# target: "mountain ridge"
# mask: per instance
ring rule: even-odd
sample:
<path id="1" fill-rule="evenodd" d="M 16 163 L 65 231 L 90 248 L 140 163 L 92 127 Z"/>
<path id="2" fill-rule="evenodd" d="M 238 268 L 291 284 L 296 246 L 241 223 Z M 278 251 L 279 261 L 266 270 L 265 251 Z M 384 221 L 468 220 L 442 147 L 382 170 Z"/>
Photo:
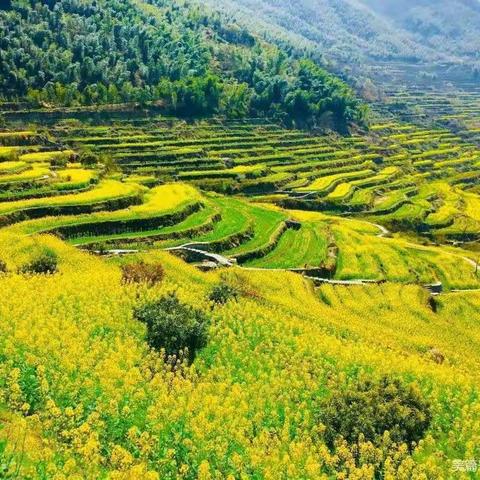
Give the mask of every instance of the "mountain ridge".
<path id="1" fill-rule="evenodd" d="M 406 0 L 402 2 L 371 0 L 302 0 L 295 2 L 288 0 L 240 0 L 236 3 L 229 0 L 209 0 L 210 4 L 228 11 L 251 25 L 262 21 L 264 30 L 266 25 L 270 25 L 274 30 L 278 29 L 294 43 L 298 42 L 314 48 L 321 48 L 328 60 L 341 64 L 372 62 L 383 60 L 418 62 L 477 62 L 480 45 L 476 33 L 480 27 L 480 3 L 473 0 L 460 0 L 435 2 L 428 0 L 417 2 Z"/>

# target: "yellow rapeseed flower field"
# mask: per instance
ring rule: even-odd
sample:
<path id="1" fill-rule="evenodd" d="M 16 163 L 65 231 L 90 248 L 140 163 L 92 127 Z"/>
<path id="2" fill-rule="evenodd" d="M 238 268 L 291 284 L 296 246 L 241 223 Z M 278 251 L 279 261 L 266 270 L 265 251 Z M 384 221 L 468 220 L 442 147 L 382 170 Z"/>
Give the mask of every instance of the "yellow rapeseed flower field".
<path id="1" fill-rule="evenodd" d="M 119 192 L 131 194 L 132 193 L 144 192 L 143 201 L 140 205 L 134 205 L 128 208 L 114 211 L 101 211 L 88 214 L 77 215 L 52 216 L 23 222 L 6 228 L 10 232 L 18 235 L 35 233 L 48 231 L 61 226 L 84 223 L 113 221 L 155 217 L 179 209 L 183 206 L 190 204 L 201 203 L 205 201 L 197 189 L 187 184 L 177 183 L 166 184 L 146 190 L 138 184 L 129 182 L 123 183 L 111 180 L 104 180 L 93 190 L 86 192 L 61 196 L 57 198 L 63 205 L 66 200 L 79 202 L 86 198 L 92 201 L 102 197 L 105 192 L 112 192 L 112 187 L 118 188 Z M 78 170 L 78 177 L 74 169 L 68 169 L 60 172 L 61 176 L 67 172 L 72 172 L 69 182 L 79 181 L 89 170 Z M 55 198 L 51 197 L 48 202 Z"/>
<path id="2" fill-rule="evenodd" d="M 7 202 L 0 202 L 0 215 L 4 215 L 10 213 L 27 209 L 46 207 L 64 206 L 71 205 L 82 205 L 133 196 L 139 193 L 141 189 L 137 184 L 123 183 L 113 180 L 104 180 L 91 190 L 84 192 L 67 194 L 54 197 L 40 198 L 36 198 Z"/>
<path id="3" fill-rule="evenodd" d="M 0 133 L 0 248 L 0 478 L 34 480 L 298 480 L 337 479 L 436 480 L 473 477 L 467 472 L 454 471 L 455 462 L 480 462 L 480 281 L 474 243 L 480 222 L 478 190 L 465 166 L 476 162 L 473 147 L 461 152 L 447 132 L 394 123 L 374 126 L 372 138 L 307 136 L 302 132 L 235 124 L 233 133 L 219 124 L 139 124 L 81 125 L 69 120 L 49 129 L 49 138 L 63 141 L 34 146 L 34 131 Z M 190 335 L 196 350 L 168 355 L 157 345 L 172 333 L 172 345 Z M 163 249 L 168 248 L 205 270 L 215 261 L 230 267 L 203 272 Z M 404 422 L 369 438 L 367 432 L 402 417 Z M 368 395 L 387 380 L 382 402 L 372 403 Z M 410 405 L 398 401 L 397 383 L 410 393 Z M 175 312 L 155 308 L 163 301 L 177 306 Z M 331 432 L 340 430 L 346 424 L 347 434 L 332 441 Z M 449 176 L 431 175 L 431 171 L 452 169 Z M 365 429 L 352 441 L 356 422 Z M 80 155 L 65 148 L 72 143 L 80 149 Z M 177 181 L 190 177 L 195 186 Z M 346 405 L 350 416 L 335 408 Z M 148 13 L 152 5 L 137 2 Z M 194 311 L 193 320 L 179 314 Z M 405 440 L 413 428 L 415 441 Z M 441 296 L 428 291 L 442 287 Z M 99 256 L 80 250 L 87 246 Z M 9 146 L 18 137 L 22 146 Z"/>
<path id="4" fill-rule="evenodd" d="M 37 152 L 24 154 L 19 156 L 19 160 L 26 162 L 33 163 L 41 162 L 39 163 L 51 162 L 55 160 L 67 160 L 74 155 L 75 152 L 71 150 L 66 150 L 62 151 L 53 151 Z"/>
<path id="5" fill-rule="evenodd" d="M 6 232 L 0 234 L 0 250 L 10 266 L 23 262 L 36 247 L 47 246 L 59 254 L 59 273 L 50 276 L 0 275 L 0 288 L 4 294 L 0 303 L 0 379 L 1 418 L 7 427 L 1 431 L 0 439 L 7 440 L 13 468 L 20 464 L 21 478 L 87 479 L 240 478 L 326 478 L 376 478 L 380 463 L 387 479 L 451 479 L 451 458 L 477 458 L 480 453 L 479 351 L 480 293 L 451 293 L 439 299 L 436 312 L 432 311 L 426 292 L 419 287 L 390 284 L 352 287 L 325 286 L 315 291 L 306 279 L 292 273 L 234 270 L 204 274 L 166 253 L 155 252 L 140 255 L 138 259 L 161 262 L 167 272 L 163 283 L 153 288 L 122 284 L 118 261 L 106 261 L 81 252 L 50 236 L 13 238 Z M 358 451 L 345 443 L 332 453 L 323 440 L 323 426 L 318 420 L 318 398 L 334 384 L 364 377 L 379 377 L 385 374 L 401 377 L 407 382 L 415 382 L 432 406 L 433 421 L 426 437 L 410 452 L 406 446 L 392 444 L 387 434 L 379 447 L 365 441 Z M 165 363 L 161 353 L 149 349 L 144 340 L 145 327 L 132 318 L 134 306 L 172 291 L 184 302 L 203 310 L 211 319 L 208 345 L 191 365 Z M 236 286 L 242 293 L 238 300 L 213 308 L 207 294 L 220 280 Z"/>

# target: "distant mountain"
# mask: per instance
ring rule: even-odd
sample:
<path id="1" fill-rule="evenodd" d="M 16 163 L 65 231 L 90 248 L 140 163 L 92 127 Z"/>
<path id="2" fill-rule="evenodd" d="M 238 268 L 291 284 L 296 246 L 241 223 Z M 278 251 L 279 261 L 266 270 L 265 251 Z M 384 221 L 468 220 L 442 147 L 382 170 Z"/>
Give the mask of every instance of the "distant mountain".
<path id="1" fill-rule="evenodd" d="M 335 62 L 347 64 L 388 60 L 413 62 L 448 61 L 458 62 L 479 60 L 480 56 L 480 2 L 476 0 L 208 0 L 209 2 L 234 14 L 244 22 L 253 25 L 267 35 L 285 38 L 297 45 L 312 48 L 320 48 L 326 57 Z"/>
<path id="2" fill-rule="evenodd" d="M 398 29 L 401 34 L 405 32 L 411 35 L 414 41 L 440 54 L 447 54 L 454 58 L 480 60 L 480 0 L 357 0 L 363 5 Z"/>

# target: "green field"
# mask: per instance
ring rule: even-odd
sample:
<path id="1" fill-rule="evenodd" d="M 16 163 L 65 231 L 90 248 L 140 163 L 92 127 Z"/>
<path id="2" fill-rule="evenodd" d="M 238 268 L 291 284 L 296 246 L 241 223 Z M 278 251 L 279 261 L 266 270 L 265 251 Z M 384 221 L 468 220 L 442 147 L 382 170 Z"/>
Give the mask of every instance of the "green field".
<path id="1" fill-rule="evenodd" d="M 18 234 L 55 233 L 72 244 L 93 250 L 148 250 L 187 246 L 218 254 L 247 268 L 279 269 L 311 271 L 311 275 L 340 280 L 368 280 L 423 284 L 441 282 L 446 289 L 475 288 L 479 281 L 475 273 L 476 245 L 480 231 L 480 199 L 469 183 L 480 170 L 474 146 L 446 129 L 418 127 L 408 123 L 385 122 L 372 125 L 368 136 L 311 135 L 259 120 L 220 122 L 204 121 L 189 125 L 162 118 L 154 122 L 122 120 L 101 125 L 53 123 L 48 132 L 61 148 L 54 152 L 32 139 L 40 138 L 33 123 L 28 130 L 4 132 L 8 159 L 0 163 L 0 214 L 6 229 Z M 86 152 L 99 163 L 88 166 L 79 164 Z M 29 138 L 28 145 L 15 145 L 14 139 Z M 104 164 L 106 158 L 116 166 L 109 172 Z M 450 250 L 450 244 L 461 246 L 454 255 Z"/>

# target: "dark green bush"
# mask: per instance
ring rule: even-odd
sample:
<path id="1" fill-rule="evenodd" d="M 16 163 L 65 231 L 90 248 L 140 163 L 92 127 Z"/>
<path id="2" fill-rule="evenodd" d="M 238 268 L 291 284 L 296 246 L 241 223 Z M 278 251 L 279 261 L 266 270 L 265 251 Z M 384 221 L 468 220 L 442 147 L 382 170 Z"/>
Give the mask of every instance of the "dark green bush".
<path id="1" fill-rule="evenodd" d="M 8 270 L 6 262 L 0 259 L 0 274 L 5 273 L 7 273 Z"/>
<path id="2" fill-rule="evenodd" d="M 327 444 L 332 448 L 336 440 L 341 437 L 351 444 L 357 442 L 361 433 L 366 440 L 378 445 L 385 431 L 389 431 L 391 440 L 397 443 L 405 443 L 410 446 L 422 439 L 431 422 L 430 405 L 422 397 L 419 391 L 414 387 L 404 385 L 400 380 L 384 377 L 378 381 L 368 381 L 358 382 L 346 388 L 340 388 L 333 391 L 331 395 L 320 407 L 320 420 L 326 427 L 325 433 Z"/>
<path id="3" fill-rule="evenodd" d="M 55 251 L 49 248 L 44 248 L 33 260 L 21 267 L 21 273 L 28 274 L 52 274 L 56 273 L 58 266 L 58 257 Z"/>
<path id="4" fill-rule="evenodd" d="M 50 163 L 52 167 L 59 168 L 63 168 L 67 166 L 69 159 L 65 156 L 61 156 L 63 157 L 58 157 L 51 160 Z"/>
<path id="5" fill-rule="evenodd" d="M 163 280 L 165 273 L 161 263 L 146 263 L 142 261 L 142 262 L 127 264 L 121 266 L 122 274 L 122 281 L 124 284 L 137 283 L 143 283 L 149 286 L 152 286 L 159 283 Z"/>
<path id="6" fill-rule="evenodd" d="M 181 351 L 188 350 L 188 357 L 190 361 L 194 359 L 196 352 L 207 344 L 208 320 L 204 313 L 180 302 L 174 293 L 146 304 L 134 310 L 134 317 L 147 325 L 147 343 L 156 350 L 164 349 L 167 355 L 180 355 Z"/>
<path id="7" fill-rule="evenodd" d="M 97 154 L 88 150 L 85 151 L 80 154 L 80 162 L 83 166 L 90 167 L 96 166 L 99 162 L 99 158 Z"/>
<path id="8" fill-rule="evenodd" d="M 225 283 L 220 283 L 213 288 L 209 296 L 209 299 L 217 304 L 222 305 L 226 303 L 230 300 L 237 300 L 239 293 L 236 288 Z"/>

